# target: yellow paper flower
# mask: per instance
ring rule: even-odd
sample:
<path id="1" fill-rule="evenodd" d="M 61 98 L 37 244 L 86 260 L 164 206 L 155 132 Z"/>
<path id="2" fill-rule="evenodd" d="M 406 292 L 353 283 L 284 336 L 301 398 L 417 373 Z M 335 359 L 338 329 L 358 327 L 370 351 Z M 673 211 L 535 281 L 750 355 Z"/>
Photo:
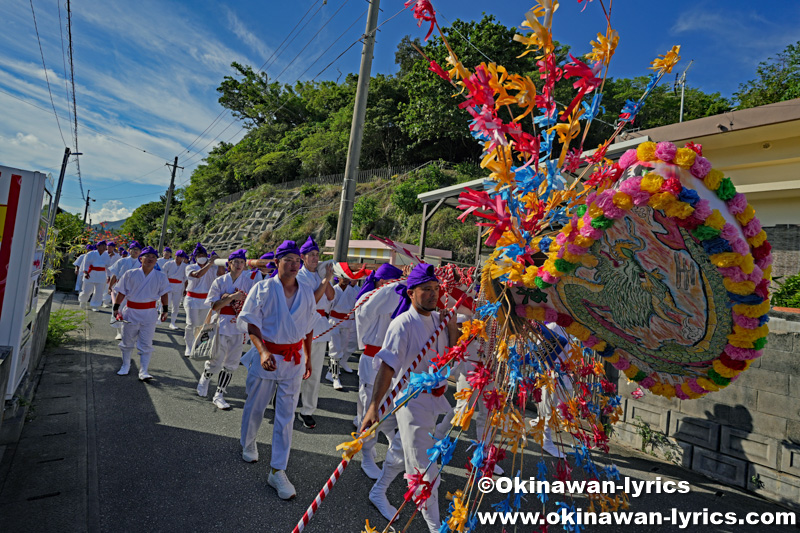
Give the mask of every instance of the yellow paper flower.
<path id="1" fill-rule="evenodd" d="M 641 161 L 652 161 L 656 160 L 655 151 L 656 147 L 656 143 L 648 141 L 643 143 L 639 144 L 637 148 L 637 158 Z"/>
<path id="2" fill-rule="evenodd" d="M 671 73 L 673 67 L 680 59 L 679 53 L 680 51 L 680 45 L 675 45 L 667 54 L 658 56 L 651 64 L 651 69 L 664 72 L 665 73 Z"/>
<path id="3" fill-rule="evenodd" d="M 724 178 L 724 174 L 720 171 L 712 168 L 703 180 L 705 185 L 709 190 L 716 191 L 719 187 L 721 182 Z"/>
<path id="4" fill-rule="evenodd" d="M 591 41 L 592 51 L 588 54 L 585 57 L 593 61 L 599 61 L 603 63 L 603 65 L 608 66 L 617 46 L 619 42 L 619 35 L 617 31 L 608 27 L 605 36 L 599 33 L 597 35 L 597 41 Z"/>
<path id="5" fill-rule="evenodd" d="M 676 154 L 674 161 L 677 165 L 685 169 L 691 168 L 696 158 L 697 154 L 696 152 L 688 148 L 678 148 Z"/>

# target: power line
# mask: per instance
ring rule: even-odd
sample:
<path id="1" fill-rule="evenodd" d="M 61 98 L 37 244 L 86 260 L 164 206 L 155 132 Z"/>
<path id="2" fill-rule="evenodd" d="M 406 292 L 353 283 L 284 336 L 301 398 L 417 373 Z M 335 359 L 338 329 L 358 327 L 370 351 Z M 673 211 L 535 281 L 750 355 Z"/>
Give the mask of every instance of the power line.
<path id="1" fill-rule="evenodd" d="M 206 148 L 215 141 L 220 138 L 222 134 L 232 126 L 236 121 L 235 117 L 234 120 L 231 122 L 210 141 L 205 145 L 196 153 L 188 158 L 184 163 L 188 164 L 193 159 L 199 155 L 201 155 Z M 321 53 L 318 57 L 295 81 L 295 83 L 309 70 L 310 66 L 314 64 L 329 51 L 338 40 L 359 20 L 363 17 L 363 11 L 354 22 L 330 45 Z M 314 81 L 321 75 L 334 63 L 361 40 L 362 36 L 358 38 L 338 56 L 310 81 Z M 310 43 L 335 16 L 339 11 L 338 9 L 319 30 L 314 35 L 309 41 L 306 46 L 307 47 Z M 285 107 L 288 103 L 296 95 L 292 95 L 279 106 L 270 112 L 272 114 L 276 113 Z M 224 142 L 228 142 L 241 132 L 244 127 L 242 127 Z M 300 54 L 298 54 L 287 66 L 281 73 L 282 74 L 293 63 L 299 58 Z M 382 23 L 381 26 L 396 16 L 407 8 L 403 8 L 397 13 Z M 345 0 L 345 4 L 350 0 Z"/>
<path id="2" fill-rule="evenodd" d="M 71 11 L 70 0 L 67 0 L 67 13 L 69 62 L 70 68 L 70 75 L 72 91 L 73 116 L 74 126 L 73 135 L 74 133 L 75 153 L 79 153 L 78 142 L 78 124 L 77 111 L 76 96 L 74 76 L 74 55 L 71 24 Z M 76 162 L 77 173 L 82 197 L 84 196 L 79 158 L 76 154 L 75 160 Z"/>
<path id="3" fill-rule="evenodd" d="M 33 2 L 33 0 L 30 0 L 30 4 L 31 8 L 35 31 L 39 48 L 48 91 L 51 103 L 56 120 L 59 132 L 65 147 L 67 146 L 56 110 L 49 81 L 49 75 L 48 75 L 39 34 Z"/>
<path id="4" fill-rule="evenodd" d="M 114 142 L 133 148 L 137 151 L 142 152 L 148 155 L 161 160 L 166 159 L 144 149 L 121 140 L 111 135 L 102 132 L 84 123 L 83 128 L 91 131 Z M 37 105 L 7 91 L 0 89 L 0 93 L 5 94 L 21 102 L 48 113 L 52 113 L 50 110 Z"/>
<path id="5" fill-rule="evenodd" d="M 97 188 L 96 191 L 100 191 L 118 187 L 119 186 L 128 183 L 137 182 L 141 179 L 156 172 L 164 167 L 164 164 L 138 177 L 122 181 L 114 182 L 114 185 L 109 186 L 101 188 Z M 161 187 L 161 185 L 155 184 L 141 184 L 144 185 L 148 185 L 157 186 Z"/>
<path id="6" fill-rule="evenodd" d="M 58 13 L 59 17 L 59 26 L 62 54 L 63 75 L 65 86 L 65 91 L 70 128 L 71 130 L 72 116 L 71 108 L 69 105 L 70 98 L 69 93 L 68 76 L 66 64 L 66 53 L 64 43 L 63 28 L 63 24 L 60 6 L 60 0 L 57 0 Z"/>
<path id="7" fill-rule="evenodd" d="M 267 63 L 276 55 L 283 45 L 311 10 L 320 0 L 318 0 L 313 4 L 312 4 L 286 36 L 283 40 L 259 69 L 259 73 L 263 71 Z M 191 148 L 202 136 L 207 131 L 215 125 L 228 109 L 223 109 L 209 126 L 204 129 L 184 150 L 180 155 L 185 152 L 189 153 Z M 314 15 L 323 7 L 321 6 Z"/>

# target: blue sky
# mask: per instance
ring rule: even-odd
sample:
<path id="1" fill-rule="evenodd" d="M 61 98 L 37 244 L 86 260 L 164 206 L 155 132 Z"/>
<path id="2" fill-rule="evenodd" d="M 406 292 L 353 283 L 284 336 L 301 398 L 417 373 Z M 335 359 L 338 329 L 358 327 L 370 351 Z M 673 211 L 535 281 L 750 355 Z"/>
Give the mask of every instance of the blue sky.
<path id="1" fill-rule="evenodd" d="M 233 60 L 258 67 L 273 56 L 265 71 L 285 83 L 313 78 L 363 34 L 367 4 L 364 0 L 320 0 L 219 2 L 210 0 L 81 0 L 72 2 L 78 130 L 83 186 L 97 201 L 90 206 L 93 221 L 124 219 L 137 205 L 158 199 L 170 182 L 166 162 L 180 155 L 176 185 L 188 182 L 191 171 L 218 140 L 236 142 L 245 133 L 227 112 L 207 130 L 220 112 L 216 89 Z M 653 2 L 616 0 L 612 12 L 612 23 L 622 37 L 611 67 L 611 76 L 624 77 L 646 74 L 650 60 L 681 43 L 683 60 L 678 70 L 695 59 L 688 76 L 689 85 L 730 97 L 741 82 L 755 77 L 756 64 L 800 39 L 800 1 L 780 0 L 756 3 L 739 0 Z M 65 146 L 53 115 L 28 1 L 0 0 L 4 22 L 0 39 L 0 165 L 57 173 Z M 54 102 L 66 142 L 72 146 L 57 0 L 33 0 Z M 582 54 L 605 24 L 598 0 L 590 3 L 564 0 L 554 17 L 554 37 Z M 424 37 L 425 29 L 417 28 L 409 10 L 390 20 L 403 6 L 402 0 L 382 0 L 380 22 L 387 21 L 378 34 L 373 72 L 393 73 L 395 46 L 404 35 Z M 480 19 L 484 10 L 508 25 L 519 25 L 531 3 L 522 1 L 480 2 L 473 0 L 434 0 L 442 25 L 456 19 Z M 359 69 L 360 42 L 324 71 L 318 79 L 334 79 Z M 82 214 L 83 202 L 74 163 L 69 165 L 61 206 Z M 304 13 L 310 9 L 292 43 L 275 52 Z M 65 2 L 61 3 L 61 28 L 66 24 Z"/>

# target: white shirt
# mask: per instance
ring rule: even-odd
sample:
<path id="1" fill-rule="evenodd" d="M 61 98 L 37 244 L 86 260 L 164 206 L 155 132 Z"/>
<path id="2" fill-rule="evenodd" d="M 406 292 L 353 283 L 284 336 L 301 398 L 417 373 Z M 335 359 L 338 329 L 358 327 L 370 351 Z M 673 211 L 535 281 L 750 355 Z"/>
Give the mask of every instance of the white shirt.
<path id="1" fill-rule="evenodd" d="M 227 273 L 217 278 L 213 281 L 208 293 L 205 303 L 210 307 L 216 302 L 222 299 L 223 294 L 233 294 L 237 289 L 247 294 L 251 291 L 256 282 L 250 278 L 249 271 L 243 271 L 235 281 L 232 278 L 231 274 Z M 232 336 L 241 335 L 241 332 L 237 328 L 237 316 L 218 313 L 219 334 L 224 335 L 228 335 Z"/>
<path id="2" fill-rule="evenodd" d="M 113 276 L 113 267 L 121 258 L 120 254 L 116 252 L 113 256 L 109 255 L 109 261 L 106 270 L 106 278 L 109 279 Z"/>
<path id="3" fill-rule="evenodd" d="M 379 367 L 382 360 L 394 370 L 394 375 L 392 379 L 392 389 L 398 384 L 425 344 L 432 335 L 440 323 L 439 313 L 434 311 L 428 316 L 420 315 L 412 305 L 410 309 L 396 317 L 389 325 L 381 351 L 374 358 L 374 366 Z M 430 349 L 426 351 L 414 372 L 427 372 L 431 364 L 431 359 L 439 353 L 444 353 L 448 345 L 448 332 L 445 327 L 440 333 Z M 445 397 L 441 396 L 436 399 L 446 403 L 439 406 L 445 411 L 449 406 Z M 406 383 L 402 383 L 401 389 L 405 388 Z"/>
<path id="4" fill-rule="evenodd" d="M 392 320 L 391 316 L 400 301 L 395 289 L 399 282 L 394 282 L 382 286 L 378 291 L 370 296 L 366 303 L 362 303 L 370 293 L 363 294 L 355 306 L 361 305 L 355 311 L 355 318 L 359 348 L 364 349 L 366 345 L 382 346 L 389 326 Z"/>
<path id="5" fill-rule="evenodd" d="M 355 306 L 356 302 L 356 298 L 358 294 L 358 290 L 354 286 L 349 286 L 343 291 L 338 284 L 334 288 L 335 295 L 332 304 L 331 310 L 340 313 L 347 314 L 351 312 Z M 351 328 L 355 326 L 355 321 L 354 316 L 351 315 L 349 319 L 341 324 L 341 327 Z M 333 321 L 339 322 L 339 319 L 330 319 Z"/>
<path id="6" fill-rule="evenodd" d="M 88 253 L 84 259 L 83 264 L 83 272 L 90 272 L 88 279 L 84 277 L 84 280 L 92 283 L 104 283 L 106 280 L 105 268 L 107 268 L 109 260 L 109 255 L 105 252 L 101 255 L 98 251 L 95 250 Z M 101 268 L 104 270 L 97 270 L 94 268 Z"/>
<path id="7" fill-rule="evenodd" d="M 168 261 L 172 261 L 172 259 L 168 259 L 163 257 L 161 257 L 157 259 L 157 264 L 163 272 L 164 266 Z"/>
<path id="8" fill-rule="evenodd" d="M 298 272 L 296 280 L 300 283 L 304 285 L 311 290 L 313 299 L 313 293 L 317 290 L 324 280 L 320 278 L 317 272 L 312 272 L 304 267 Z M 313 327 L 315 334 L 322 333 L 331 327 L 328 320 L 317 312 L 314 312 Z M 319 301 L 315 305 L 316 310 L 329 314 L 333 300 L 328 300 L 328 296 L 324 294 Z M 330 338 L 329 334 L 314 341 L 315 342 L 327 342 Z"/>
<path id="9" fill-rule="evenodd" d="M 88 253 L 84 253 L 80 255 L 79 255 L 73 263 L 73 266 L 78 267 L 79 271 L 82 270 L 83 262 L 87 254 Z"/>
<path id="10" fill-rule="evenodd" d="M 292 307 L 288 307 L 283 286 L 278 276 L 257 282 L 251 290 L 237 319 L 237 326 L 241 332 L 247 332 L 248 323 L 258 327 L 264 340 L 277 344 L 294 344 L 303 340 L 313 329 L 312 317 L 319 316 L 315 311 L 314 293 L 306 285 L 299 283 Z M 288 380 L 296 379 L 298 372 L 301 376 L 305 369 L 305 365 L 284 361 L 283 357 L 276 355 L 276 371 L 266 372 L 260 365 L 260 357 L 256 349 L 252 348 L 242 359 L 242 363 L 253 373 L 263 379 Z"/>
<path id="11" fill-rule="evenodd" d="M 176 279 L 180 281 L 180 284 L 171 283 L 171 290 L 175 291 L 179 289 L 182 291 L 186 280 L 186 271 L 187 263 L 177 264 L 176 260 L 170 260 L 165 262 L 162 268 L 162 272 L 170 279 Z"/>
<path id="12" fill-rule="evenodd" d="M 156 301 L 156 309 L 160 309 L 160 297 L 169 292 L 169 282 L 163 273 L 154 269 L 149 274 L 145 275 L 143 269 L 139 268 L 126 271 L 116 286 L 117 292 L 125 295 L 126 299 L 122 311 L 123 318 L 128 321 L 139 324 L 154 324 L 159 315 L 151 309 L 134 309 L 127 307 L 130 302 L 144 303 Z"/>
<path id="13" fill-rule="evenodd" d="M 191 264 L 186 267 L 185 271 L 187 283 L 187 295 L 184 301 L 184 307 L 193 309 L 202 308 L 209 308 L 210 306 L 205 303 L 206 297 L 201 298 L 189 297 L 188 292 L 200 294 L 207 294 L 213 282 L 217 277 L 217 267 L 212 265 L 201 278 L 191 277 L 190 273 L 199 271 L 202 267 L 197 264 Z"/>
<path id="14" fill-rule="evenodd" d="M 110 268 L 110 272 L 119 279 L 121 279 L 122 275 L 126 272 L 133 269 L 139 268 L 141 264 L 138 258 L 128 257 L 122 258 L 115 262 Z"/>

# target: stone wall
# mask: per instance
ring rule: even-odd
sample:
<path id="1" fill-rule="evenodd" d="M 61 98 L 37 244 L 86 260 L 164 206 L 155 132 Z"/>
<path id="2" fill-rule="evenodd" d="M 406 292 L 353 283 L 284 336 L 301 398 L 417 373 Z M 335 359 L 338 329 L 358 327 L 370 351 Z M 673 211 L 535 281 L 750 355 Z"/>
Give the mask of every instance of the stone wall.
<path id="1" fill-rule="evenodd" d="M 772 247 L 772 252 L 774 261 L 772 274 L 773 278 L 781 277 L 785 278 L 800 273 L 800 225 L 787 225 L 781 225 L 762 228 L 767 232 L 768 240 Z"/>
<path id="2" fill-rule="evenodd" d="M 624 406 L 624 416 L 614 428 L 613 440 L 639 449 L 643 441 L 637 426 L 643 423 L 667 436 L 672 446 L 656 447 L 655 453 L 663 457 L 670 456 L 685 467 L 730 485 L 749 490 L 790 507 L 800 509 L 800 314 L 772 312 L 771 316 L 769 341 L 762 356 L 735 382 L 724 389 L 697 400 L 668 399 L 649 394 L 638 400 L 630 395 L 636 387 L 610 365 L 606 365 L 610 378 L 617 381 Z"/>

